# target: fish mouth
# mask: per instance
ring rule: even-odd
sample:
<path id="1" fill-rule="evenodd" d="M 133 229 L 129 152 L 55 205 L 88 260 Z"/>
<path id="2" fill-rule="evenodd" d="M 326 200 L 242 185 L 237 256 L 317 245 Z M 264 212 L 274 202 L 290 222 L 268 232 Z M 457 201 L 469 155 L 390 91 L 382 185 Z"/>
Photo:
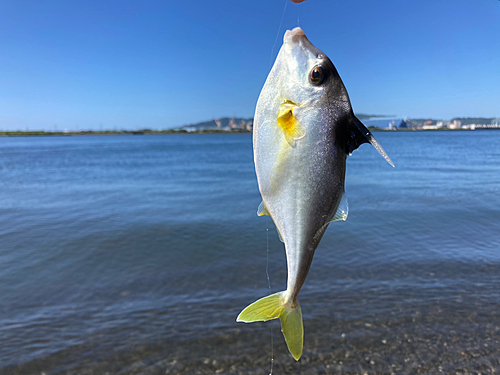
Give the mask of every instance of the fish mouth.
<path id="1" fill-rule="evenodd" d="M 302 38 L 306 38 L 305 34 L 301 28 L 300 27 L 296 27 L 295 29 L 289 30 L 286 31 L 284 37 L 284 43 L 296 42 L 298 39 Z"/>
<path id="2" fill-rule="evenodd" d="M 284 37 L 284 42 L 283 46 L 287 52 L 292 54 L 286 59 L 297 61 L 299 66 L 306 66 L 308 60 L 316 58 L 320 51 L 315 48 L 311 43 L 306 36 L 304 32 L 300 27 L 296 27 L 296 28 L 286 31 Z"/>

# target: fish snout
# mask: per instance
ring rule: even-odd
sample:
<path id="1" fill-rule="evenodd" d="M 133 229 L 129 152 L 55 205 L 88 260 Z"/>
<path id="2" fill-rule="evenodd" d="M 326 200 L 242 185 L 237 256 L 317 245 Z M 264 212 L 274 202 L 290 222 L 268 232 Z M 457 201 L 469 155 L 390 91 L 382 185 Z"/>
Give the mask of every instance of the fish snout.
<path id="1" fill-rule="evenodd" d="M 301 39 L 305 37 L 305 33 L 303 31 L 300 27 L 296 27 L 295 29 L 289 30 L 286 31 L 284 37 L 284 43 L 289 43 L 296 42 Z"/>

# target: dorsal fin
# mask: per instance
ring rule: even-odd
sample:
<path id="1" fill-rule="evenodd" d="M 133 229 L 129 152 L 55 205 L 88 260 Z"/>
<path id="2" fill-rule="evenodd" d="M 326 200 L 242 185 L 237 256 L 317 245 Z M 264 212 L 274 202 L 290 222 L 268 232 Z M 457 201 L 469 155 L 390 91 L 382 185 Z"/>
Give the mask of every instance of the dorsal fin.
<path id="1" fill-rule="evenodd" d="M 346 138 L 346 153 L 350 155 L 353 151 L 357 149 L 361 144 L 366 143 L 370 143 L 389 164 L 394 167 L 394 164 L 378 142 L 372 134 L 356 116 L 351 115 L 351 119 L 350 123 L 348 127 Z"/>

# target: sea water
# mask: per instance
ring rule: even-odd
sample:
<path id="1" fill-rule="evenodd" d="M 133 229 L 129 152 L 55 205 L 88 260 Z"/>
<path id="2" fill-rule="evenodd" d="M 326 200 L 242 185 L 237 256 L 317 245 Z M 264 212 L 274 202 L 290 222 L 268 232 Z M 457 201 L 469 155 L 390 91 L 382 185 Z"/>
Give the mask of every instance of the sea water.
<path id="1" fill-rule="evenodd" d="M 209 134 L 0 138 L 0 374 L 63 373 L 266 373 L 274 350 L 276 373 L 391 373 L 487 371 L 500 370 L 500 155 L 500 131 L 444 131 L 440 132 L 375 132 L 376 137 L 397 166 L 393 169 L 368 145 L 362 145 L 347 161 L 346 190 L 350 209 L 348 221 L 331 224 L 316 252 L 309 276 L 300 294 L 305 330 L 304 356 L 297 364 L 287 352 L 277 322 L 245 325 L 234 321 L 240 310 L 258 298 L 286 288 L 286 257 L 270 218 L 255 216 L 260 200 L 254 169 L 251 134 Z M 274 349 L 271 348 L 270 325 L 274 328 Z M 269 268 L 271 287 L 269 291 L 265 267 Z"/>

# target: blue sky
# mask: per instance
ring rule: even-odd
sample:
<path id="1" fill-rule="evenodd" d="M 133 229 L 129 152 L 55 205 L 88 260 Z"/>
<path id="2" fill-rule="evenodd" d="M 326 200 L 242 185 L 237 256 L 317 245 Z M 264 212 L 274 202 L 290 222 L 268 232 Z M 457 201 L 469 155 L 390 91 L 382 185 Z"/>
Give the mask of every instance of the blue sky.
<path id="1" fill-rule="evenodd" d="M 300 24 L 310 40 L 331 58 L 345 83 L 355 112 L 416 117 L 449 118 L 456 116 L 500 117 L 500 1 L 496 0 L 341 0 L 310 0 L 296 5 L 287 0 L 217 0 L 108 1 L 0 0 L 0 129 L 108 129 L 167 128 L 225 116 L 252 117 L 258 95 L 281 44 L 284 31 Z M 285 4 L 286 10 L 276 46 L 273 48 Z"/>

